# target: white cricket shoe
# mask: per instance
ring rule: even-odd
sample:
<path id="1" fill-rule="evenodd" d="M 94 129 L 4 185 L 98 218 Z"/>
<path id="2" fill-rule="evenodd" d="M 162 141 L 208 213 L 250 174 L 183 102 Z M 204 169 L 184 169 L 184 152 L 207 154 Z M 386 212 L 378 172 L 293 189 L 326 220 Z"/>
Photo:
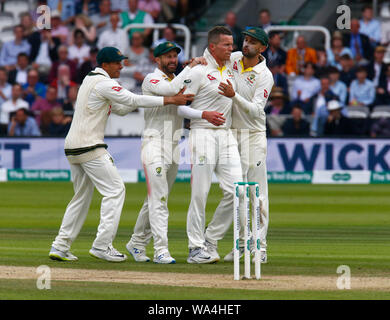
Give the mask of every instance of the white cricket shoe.
<path id="1" fill-rule="evenodd" d="M 128 252 L 129 252 L 136 262 L 149 262 L 150 260 L 151 259 L 147 256 L 146 255 L 145 249 L 143 248 L 137 247 L 139 248 L 134 247 L 130 242 L 126 244 L 126 248 Z"/>
<path id="2" fill-rule="evenodd" d="M 193 264 L 205 264 L 217 262 L 216 257 L 212 257 L 205 249 L 198 247 L 199 248 L 190 249 L 189 255 L 187 259 L 187 262 Z"/>
<path id="3" fill-rule="evenodd" d="M 109 246 L 106 250 L 102 250 L 92 247 L 89 252 L 90 255 L 96 258 L 104 260 L 111 262 L 121 262 L 127 260 L 127 255 L 123 254 L 116 250 L 113 246 Z"/>
<path id="4" fill-rule="evenodd" d="M 225 254 L 224 261 L 227 262 L 233 262 L 234 260 L 234 249 L 232 250 L 226 255 Z M 244 253 L 244 247 L 239 247 L 239 259 L 241 259 L 243 257 Z"/>
<path id="5" fill-rule="evenodd" d="M 172 257 L 168 251 L 166 251 L 159 254 L 155 254 L 154 257 L 153 262 L 159 264 L 175 264 L 176 262 L 176 260 Z"/>
<path id="6" fill-rule="evenodd" d="M 66 252 L 61 251 L 57 249 L 52 246 L 50 251 L 49 254 L 50 259 L 54 260 L 63 261 L 77 261 L 78 259 L 77 257 L 68 251 Z"/>
<path id="7" fill-rule="evenodd" d="M 205 243 L 207 250 L 210 256 L 216 260 L 216 262 L 220 260 L 220 257 L 217 251 L 217 245 L 216 245 L 212 243 L 207 240 L 206 239 Z"/>

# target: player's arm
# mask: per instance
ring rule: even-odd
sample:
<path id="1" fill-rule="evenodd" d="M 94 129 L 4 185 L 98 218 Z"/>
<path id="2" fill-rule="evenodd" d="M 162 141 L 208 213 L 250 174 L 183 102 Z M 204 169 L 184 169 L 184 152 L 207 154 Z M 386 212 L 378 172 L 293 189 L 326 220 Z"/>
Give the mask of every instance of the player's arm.
<path id="1" fill-rule="evenodd" d="M 135 110 L 138 107 L 150 108 L 158 106 L 163 106 L 168 104 L 183 105 L 193 100 L 193 94 L 184 94 L 185 87 L 173 96 L 150 96 L 134 94 L 122 87 L 114 80 L 110 81 L 102 81 L 95 86 L 95 91 L 110 102 L 113 112 L 120 115 L 124 115 Z"/>
<path id="2" fill-rule="evenodd" d="M 178 115 L 184 118 L 191 119 L 204 119 L 216 126 L 219 126 L 225 123 L 226 119 L 223 117 L 223 113 L 221 113 L 214 111 L 203 111 L 194 109 L 188 106 L 182 105 L 177 108 L 177 111 Z"/>
<path id="3" fill-rule="evenodd" d="M 222 83 L 221 82 L 219 86 L 220 94 L 231 98 L 236 105 L 241 108 L 253 118 L 259 118 L 261 117 L 274 83 L 273 76 L 267 76 L 263 77 L 258 87 L 255 91 L 253 99 L 249 101 L 243 97 L 238 93 L 234 91 L 233 86 L 228 79 L 228 84 Z"/>

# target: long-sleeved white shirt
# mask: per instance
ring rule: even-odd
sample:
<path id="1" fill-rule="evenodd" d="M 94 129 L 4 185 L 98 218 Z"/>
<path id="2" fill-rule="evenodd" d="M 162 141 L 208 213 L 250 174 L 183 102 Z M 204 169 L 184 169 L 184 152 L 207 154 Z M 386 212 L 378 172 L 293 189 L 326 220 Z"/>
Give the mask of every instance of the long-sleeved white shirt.
<path id="1" fill-rule="evenodd" d="M 107 46 L 115 47 L 117 48 L 123 53 L 127 51 L 129 47 L 129 40 L 127 32 L 122 29 L 118 28 L 114 31 L 111 27 L 103 32 L 99 37 L 99 39 L 97 43 L 97 47 L 100 49 Z"/>
<path id="2" fill-rule="evenodd" d="M 201 118 L 203 112 L 196 110 L 191 110 L 195 112 L 188 112 L 190 108 L 186 106 L 167 105 L 163 107 L 158 107 L 145 109 L 144 113 L 145 125 L 143 135 L 143 137 L 155 137 L 162 138 L 168 141 L 177 140 L 181 139 L 181 133 L 183 118 L 184 117 L 191 119 L 194 118 Z M 155 69 L 153 73 L 149 73 L 145 78 L 142 85 L 142 90 L 144 95 L 161 95 L 172 96 L 178 93 L 182 89 L 185 84 L 184 81 L 190 72 L 191 68 L 187 66 L 184 70 L 171 80 L 169 78 L 163 71 L 158 68 Z"/>
<path id="3" fill-rule="evenodd" d="M 228 78 L 235 88 L 234 76 L 229 62 L 220 68 L 214 58 L 206 48 L 204 55 L 207 61 L 208 65 L 198 65 L 192 68 L 183 84 L 187 87 L 185 93 L 196 94 L 191 104 L 191 107 L 197 110 L 206 111 L 216 111 L 224 114 L 226 121 L 223 125 L 217 127 L 210 123 L 204 119 L 191 119 L 191 129 L 200 128 L 204 128 L 223 129 L 230 128 L 231 124 L 231 119 L 232 99 L 226 97 L 218 93 L 219 91 L 218 87 L 220 82 L 224 82 L 227 83 Z"/>
<path id="4" fill-rule="evenodd" d="M 266 59 L 262 57 L 263 60 L 255 66 L 244 70 L 241 51 L 231 54 L 231 62 L 237 89 L 234 97 L 233 98 L 232 127 L 236 129 L 247 129 L 255 131 L 266 131 L 266 116 L 264 110 L 266 104 L 274 83 L 273 75 L 272 74 L 266 65 Z"/>
<path id="5" fill-rule="evenodd" d="M 71 163 L 80 163 L 92 160 L 104 153 L 104 134 L 107 120 L 111 112 L 121 115 L 124 115 L 134 110 L 138 107 L 152 107 L 164 105 L 164 98 L 148 96 L 136 95 L 120 86 L 118 82 L 110 78 L 104 69 L 97 68 L 86 76 L 79 90 L 76 102 L 74 114 L 71 127 L 65 140 L 65 150 Z"/>

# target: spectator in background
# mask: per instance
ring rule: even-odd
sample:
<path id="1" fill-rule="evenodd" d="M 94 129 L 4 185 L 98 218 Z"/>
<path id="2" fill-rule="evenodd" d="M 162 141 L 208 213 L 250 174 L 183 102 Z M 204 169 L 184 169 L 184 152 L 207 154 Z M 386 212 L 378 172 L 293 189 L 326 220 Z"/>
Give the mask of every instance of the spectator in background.
<path id="1" fill-rule="evenodd" d="M 69 59 L 74 61 L 77 65 L 77 67 L 80 67 L 83 62 L 88 60 L 89 59 L 90 51 L 90 46 L 87 45 L 85 41 L 85 36 L 83 32 L 79 29 L 75 29 L 73 33 L 74 43 L 74 44 L 69 47 L 68 54 Z"/>
<path id="2" fill-rule="evenodd" d="M 11 98 L 12 88 L 10 84 L 7 81 L 8 76 L 7 71 L 4 67 L 0 67 L 0 115 L 1 113 L 3 103 Z M 2 135 L 6 135 L 7 131 L 5 127 L 0 127 L 0 136 Z"/>
<path id="3" fill-rule="evenodd" d="M 32 67 L 38 70 L 40 75 L 43 79 L 47 79 L 53 60 L 54 61 L 58 59 L 57 51 L 61 41 L 57 38 L 53 38 L 49 29 L 41 29 L 40 32 L 40 36 L 37 41 L 32 44 L 30 56 L 30 61 L 32 61 Z"/>
<path id="4" fill-rule="evenodd" d="M 53 62 L 48 78 L 48 82 L 51 83 L 57 76 L 58 67 L 63 64 L 68 65 L 70 69 L 71 75 L 71 80 L 75 82 L 77 75 L 77 63 L 72 60 L 69 59 L 68 48 L 66 45 L 60 45 L 57 50 L 58 58 L 58 60 Z"/>
<path id="5" fill-rule="evenodd" d="M 374 57 L 366 67 L 367 69 L 367 78 L 373 82 L 376 88 L 379 84 L 382 78 L 385 77 L 385 68 L 384 57 L 386 50 L 386 48 L 382 46 L 377 46 L 375 49 L 374 53 Z"/>
<path id="6" fill-rule="evenodd" d="M 280 64 L 276 62 L 269 65 L 269 69 L 272 73 L 274 78 L 274 86 L 282 89 L 284 94 L 287 97 L 289 97 L 288 82 L 287 78 L 283 72 L 284 66 L 284 64 Z"/>
<path id="7" fill-rule="evenodd" d="M 16 67 L 17 57 L 19 53 L 23 52 L 29 55 L 31 50 L 31 46 L 28 41 L 24 39 L 24 28 L 20 25 L 18 25 L 13 28 L 15 39 L 4 43 L 1 48 L 0 55 L 0 66 L 4 66 L 8 71 L 13 69 Z"/>
<path id="8" fill-rule="evenodd" d="M 82 31 L 85 37 L 85 41 L 90 45 L 93 45 L 96 41 L 96 29 L 92 21 L 87 15 L 83 14 L 80 14 L 75 17 L 75 29 L 78 29 Z"/>
<path id="9" fill-rule="evenodd" d="M 342 106 L 336 101 L 331 101 L 328 105 L 328 110 L 329 114 L 326 122 L 324 126 L 324 136 L 343 136 L 351 134 L 351 128 L 349 119 L 341 113 Z"/>
<path id="10" fill-rule="evenodd" d="M 340 64 L 341 68 L 340 75 L 340 80 L 345 83 L 346 86 L 349 87 L 351 83 L 356 77 L 355 72 L 356 74 L 356 69 L 354 66 L 354 61 L 350 55 L 349 54 L 345 54 L 340 57 Z"/>
<path id="11" fill-rule="evenodd" d="M 90 59 L 84 62 L 80 67 L 77 74 L 77 81 L 75 81 L 79 84 L 81 84 L 83 80 L 88 74 L 90 71 L 94 70 L 97 66 L 97 57 L 98 49 L 96 48 L 91 48 L 90 53 Z M 126 38 L 127 40 L 127 36 L 126 34 Z"/>
<path id="12" fill-rule="evenodd" d="M 154 21 L 151 15 L 144 11 L 138 9 L 138 0 L 128 0 L 129 11 L 122 11 L 120 15 L 121 21 L 121 27 L 123 28 L 130 24 L 136 23 L 140 23 L 153 24 Z M 132 29 L 128 31 L 129 36 L 129 40 L 131 40 L 132 34 L 137 31 L 143 33 L 144 39 L 148 38 L 151 33 L 152 29 L 148 28 L 149 29 Z"/>
<path id="13" fill-rule="evenodd" d="M 53 38 L 55 37 L 59 38 L 61 43 L 64 44 L 68 44 L 69 32 L 68 28 L 62 24 L 61 16 L 58 10 L 53 10 L 55 11 L 51 11 L 51 33 Z"/>
<path id="14" fill-rule="evenodd" d="M 287 118 L 282 127 L 282 131 L 284 136 L 309 136 L 310 129 L 310 125 L 309 122 L 302 118 L 302 110 L 299 104 L 295 104 L 292 108 L 291 114 L 293 118 Z"/>
<path id="15" fill-rule="evenodd" d="M 341 69 L 340 60 L 341 56 L 344 54 L 349 54 L 352 58 L 352 51 L 348 48 L 343 45 L 342 35 L 340 34 L 336 34 L 338 35 L 333 37 L 331 45 L 331 49 L 327 49 L 327 59 L 330 66 L 333 66 L 338 68 Z"/>
<path id="16" fill-rule="evenodd" d="M 169 23 L 173 21 L 175 17 L 178 5 L 178 0 L 160 0 L 161 6 L 162 20 L 167 22 Z"/>
<path id="17" fill-rule="evenodd" d="M 22 85 L 23 84 L 27 82 L 27 76 L 29 68 L 29 59 L 27 54 L 22 52 L 23 53 L 19 53 L 17 59 L 16 68 L 10 71 L 8 75 L 8 82 L 13 85 L 13 84 L 18 83 Z"/>
<path id="18" fill-rule="evenodd" d="M 362 34 L 366 35 L 369 39 L 372 47 L 375 48 L 381 41 L 381 26 L 380 22 L 376 19 L 373 18 L 374 14 L 373 13 L 373 9 L 371 6 L 367 5 L 363 7 L 362 12 L 362 18 L 360 21 L 360 27 L 359 32 Z"/>
<path id="19" fill-rule="evenodd" d="M 337 100 L 332 100 L 325 102 L 327 103 L 323 105 L 318 108 L 315 113 L 311 123 L 311 136 L 318 137 L 320 137 L 324 135 L 324 128 L 329 116 L 329 112 L 328 109 L 330 105 L 332 109 L 335 105 L 336 105 L 340 107 L 341 108 L 341 112 L 343 116 L 347 116 L 347 109 Z"/>
<path id="20" fill-rule="evenodd" d="M 339 80 L 340 76 L 340 71 L 335 67 L 330 67 L 328 71 L 329 78 L 330 82 L 330 88 L 333 93 L 338 97 L 338 99 L 342 105 L 345 105 L 347 101 L 347 93 L 348 95 L 347 87 L 344 82 L 343 82 Z"/>
<path id="21" fill-rule="evenodd" d="M 377 119 L 372 123 L 370 132 L 370 136 L 373 138 L 390 138 L 390 118 L 382 118 L 384 117 Z"/>
<path id="22" fill-rule="evenodd" d="M 314 77 L 315 69 L 315 65 L 310 62 L 304 64 L 304 71 L 302 76 L 298 76 L 294 81 L 292 91 L 292 95 L 291 97 L 293 101 L 297 101 L 301 103 L 302 108 L 306 114 L 311 114 L 313 110 L 313 105 L 311 99 L 320 91 L 321 85 L 319 79 Z"/>
<path id="23" fill-rule="evenodd" d="M 124 11 L 129 11 L 128 0 L 111 0 L 111 10 L 118 13 Z"/>
<path id="24" fill-rule="evenodd" d="M 158 19 L 161 11 L 161 6 L 160 1 L 156 0 L 139 0 L 138 9 L 146 12 L 150 14 L 154 20 L 155 22 Z"/>
<path id="25" fill-rule="evenodd" d="M 130 47 L 125 52 L 127 53 L 124 55 L 128 57 L 127 63 L 125 59 L 125 65 L 127 66 L 136 65 L 140 65 L 140 61 L 143 59 L 147 59 L 149 54 L 149 50 L 143 45 L 143 37 L 141 33 L 137 32 L 134 32 L 132 38 L 130 42 Z"/>
<path id="26" fill-rule="evenodd" d="M 71 86 L 69 89 L 67 98 L 64 102 L 62 106 L 62 108 L 64 111 L 73 112 L 74 110 L 75 105 L 77 97 L 79 87 L 77 86 Z"/>
<path id="27" fill-rule="evenodd" d="M 292 48 L 288 50 L 287 54 L 286 63 L 286 73 L 289 75 L 298 75 L 302 74 L 304 69 L 305 63 L 312 62 L 310 63 L 317 64 L 317 57 L 316 50 L 312 48 L 307 47 L 305 38 L 302 36 L 298 36 L 296 42 L 296 48 Z"/>
<path id="28" fill-rule="evenodd" d="M 7 135 L 8 129 L 8 125 L 10 121 L 10 113 L 14 112 L 20 108 L 24 108 L 28 109 L 29 107 L 28 103 L 22 99 L 22 88 L 20 84 L 13 84 L 11 92 L 11 97 L 2 104 L 0 111 L 0 131 L 2 135 Z"/>
<path id="29" fill-rule="evenodd" d="M 134 90 L 134 93 L 138 94 L 142 94 L 142 83 L 144 79 L 147 74 L 152 73 L 157 66 L 154 55 L 153 54 L 153 50 L 154 49 L 150 48 L 148 58 L 140 60 L 140 65 L 138 66 L 136 71 L 133 73 L 133 77 L 136 81 L 136 86 Z"/>
<path id="30" fill-rule="evenodd" d="M 313 113 L 314 113 L 321 107 L 326 106 L 329 101 L 338 99 L 338 97 L 335 93 L 334 94 L 330 88 L 330 81 L 329 77 L 325 76 L 324 76 L 320 78 L 320 80 L 321 88 L 319 92 L 313 96 Z"/>
<path id="31" fill-rule="evenodd" d="M 370 58 L 372 54 L 372 51 L 369 39 L 367 36 L 359 32 L 360 26 L 360 22 L 356 19 L 351 19 L 351 26 L 350 33 L 345 33 L 343 41 L 345 47 L 348 47 L 352 52 L 352 58 L 359 64 L 365 64 Z"/>
<path id="32" fill-rule="evenodd" d="M 259 12 L 259 28 L 260 26 L 263 30 L 264 29 L 269 26 L 274 25 L 276 24 L 272 22 L 271 21 L 271 14 L 269 10 L 267 9 L 261 9 Z"/>
<path id="33" fill-rule="evenodd" d="M 99 13 L 95 14 L 91 16 L 91 19 L 96 29 L 97 37 L 99 38 L 102 33 L 107 29 L 110 27 L 111 4 L 110 0 L 101 0 L 99 4 Z"/>
<path id="34" fill-rule="evenodd" d="M 42 125 L 41 124 L 41 116 L 45 111 L 49 111 L 55 107 L 61 107 L 61 105 L 57 100 L 57 88 L 50 86 L 49 86 L 46 92 L 46 97 L 44 98 L 38 97 L 31 107 L 31 111 L 34 113 L 36 122 L 37 122 L 38 126 Z"/>
<path id="35" fill-rule="evenodd" d="M 390 104 L 390 65 L 385 65 L 384 74 L 384 76 L 380 78 L 379 86 L 376 89 L 376 94 L 375 105 L 381 105 Z"/>
<path id="36" fill-rule="evenodd" d="M 277 87 L 273 87 L 270 97 L 269 102 L 266 106 L 264 111 L 267 115 L 267 124 L 269 128 L 271 136 L 282 136 L 283 133 L 281 128 L 283 124 L 284 119 L 278 115 L 286 115 L 290 114 L 290 108 L 288 104 L 288 98 L 283 92 L 282 88 Z"/>
<path id="37" fill-rule="evenodd" d="M 317 59 L 316 68 L 315 77 L 320 78 L 324 76 L 328 73 L 328 69 L 329 67 L 326 52 L 324 49 L 318 49 L 317 52 Z"/>
<path id="38" fill-rule="evenodd" d="M 60 136 L 65 137 L 69 131 L 72 119 L 71 117 L 67 116 L 65 116 L 63 111 L 61 107 L 54 107 L 50 112 L 50 120 L 48 128 L 48 134 L 51 136 Z"/>
<path id="39" fill-rule="evenodd" d="M 27 108 L 19 108 L 16 112 L 14 116 L 12 116 L 11 121 L 8 126 L 8 136 L 40 136 L 41 134 L 37 124 L 33 117 L 29 116 Z"/>
<path id="40" fill-rule="evenodd" d="M 57 78 L 53 80 L 53 81 L 50 85 L 56 88 L 57 88 L 57 100 L 61 103 L 63 103 L 67 98 L 69 90 L 69 88 L 73 86 L 77 86 L 77 84 L 71 80 L 70 68 L 66 65 L 63 64 L 59 66 L 57 74 Z"/>
<path id="41" fill-rule="evenodd" d="M 23 91 L 23 97 L 28 103 L 30 107 L 34 102 L 38 96 L 44 98 L 46 94 L 46 86 L 43 82 L 39 82 L 39 74 L 37 70 L 34 69 L 28 70 L 27 81 L 26 83 L 22 85 Z"/>
<path id="42" fill-rule="evenodd" d="M 160 44 L 168 41 L 174 43 L 177 47 L 181 49 L 181 51 L 178 55 L 178 59 L 179 63 L 178 67 L 181 71 L 181 66 L 185 61 L 184 49 L 176 42 L 176 29 L 174 28 L 170 25 L 168 25 L 163 31 L 163 38 L 160 39 L 156 41 L 152 44 L 152 48 L 155 48 Z M 179 69 L 175 72 L 178 73 Z"/>
<path id="43" fill-rule="evenodd" d="M 33 36 L 33 38 L 40 34 L 39 33 L 37 30 L 36 30 L 34 21 L 33 20 L 31 16 L 27 11 L 26 13 L 22 13 L 20 16 L 20 24 L 23 26 L 24 30 L 24 38 L 27 39 L 30 44 L 31 44 L 30 37 Z"/>
<path id="44" fill-rule="evenodd" d="M 352 81 L 350 88 L 349 105 L 354 106 L 360 105 L 369 106 L 374 102 L 375 96 L 375 87 L 372 81 L 367 79 L 367 70 L 363 67 L 359 67 L 356 71 L 356 79 Z"/>
<path id="45" fill-rule="evenodd" d="M 76 14 L 82 13 L 88 16 L 91 16 L 99 12 L 99 0 L 80 0 L 76 2 Z"/>
<path id="46" fill-rule="evenodd" d="M 267 49 L 262 54 L 266 59 L 267 66 L 269 67 L 272 65 L 279 65 L 283 67 L 282 73 L 284 70 L 286 62 L 287 53 L 281 48 L 281 34 L 277 32 L 270 32 L 269 37 L 269 45 Z"/>
<path id="47" fill-rule="evenodd" d="M 233 51 L 241 51 L 242 47 L 243 38 L 242 34 L 242 30 L 237 24 L 237 18 L 235 13 L 231 11 L 230 11 L 226 14 L 225 18 L 225 22 L 224 26 L 228 28 L 232 33 L 233 37 Z"/>
<path id="48" fill-rule="evenodd" d="M 112 13 L 110 16 L 110 27 L 102 33 L 98 40 L 97 45 L 98 49 L 102 49 L 104 47 L 108 46 L 118 48 L 123 54 L 129 46 L 129 42 L 127 34 L 123 29 L 119 28 L 119 23 L 120 19 L 117 13 Z"/>

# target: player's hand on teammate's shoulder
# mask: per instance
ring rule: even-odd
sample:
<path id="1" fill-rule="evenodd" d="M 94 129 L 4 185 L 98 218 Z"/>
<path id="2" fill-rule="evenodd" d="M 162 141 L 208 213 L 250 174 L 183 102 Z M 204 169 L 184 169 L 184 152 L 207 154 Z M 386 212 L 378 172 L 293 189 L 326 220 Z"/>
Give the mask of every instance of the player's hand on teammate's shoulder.
<path id="1" fill-rule="evenodd" d="M 192 102 L 194 97 L 194 94 L 184 94 L 186 87 L 183 87 L 176 95 L 169 97 L 164 97 L 164 103 L 165 105 L 170 104 L 181 105 L 185 105 L 189 102 Z"/>
<path id="2" fill-rule="evenodd" d="M 231 98 L 235 96 L 235 91 L 231 83 L 227 78 L 227 84 L 222 82 L 219 85 L 218 89 L 220 90 L 218 93 L 227 97 Z"/>
<path id="3" fill-rule="evenodd" d="M 194 67 L 199 64 L 203 65 L 207 65 L 207 62 L 205 58 L 203 57 L 197 57 L 195 58 L 191 58 L 191 59 L 184 62 L 183 64 L 184 68 L 185 66 L 189 66 L 190 68 Z"/>
<path id="4" fill-rule="evenodd" d="M 223 116 L 223 113 L 221 113 L 214 111 L 203 111 L 202 114 L 202 119 L 204 119 L 216 126 L 219 126 L 224 124 L 226 120 Z"/>

